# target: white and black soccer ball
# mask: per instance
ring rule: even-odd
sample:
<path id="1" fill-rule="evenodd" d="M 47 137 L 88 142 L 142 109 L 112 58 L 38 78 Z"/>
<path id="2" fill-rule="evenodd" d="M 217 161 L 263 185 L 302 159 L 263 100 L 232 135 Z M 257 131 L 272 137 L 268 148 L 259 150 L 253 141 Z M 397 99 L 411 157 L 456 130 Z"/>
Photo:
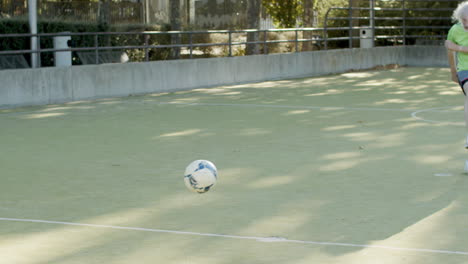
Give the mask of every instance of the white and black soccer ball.
<path id="1" fill-rule="evenodd" d="M 217 180 L 217 169 L 213 163 L 207 160 L 195 160 L 187 166 L 185 172 L 184 176 L 184 180 L 185 184 L 189 190 L 199 193 L 204 193 L 210 190 L 215 184 Z"/>

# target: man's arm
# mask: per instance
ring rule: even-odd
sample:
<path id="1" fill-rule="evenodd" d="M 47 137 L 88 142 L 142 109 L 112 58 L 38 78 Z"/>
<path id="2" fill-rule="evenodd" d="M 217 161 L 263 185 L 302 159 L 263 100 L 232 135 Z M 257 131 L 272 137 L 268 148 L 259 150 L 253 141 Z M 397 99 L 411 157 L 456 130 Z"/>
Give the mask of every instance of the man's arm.
<path id="1" fill-rule="evenodd" d="M 455 57 L 456 53 L 454 52 L 461 52 L 461 48 L 463 48 L 463 47 L 456 44 L 451 41 L 447 40 L 446 39 L 445 46 L 447 49 L 448 61 L 450 66 L 451 74 L 451 78 L 454 82 L 458 83 L 458 79 L 455 61 Z"/>
<path id="2" fill-rule="evenodd" d="M 450 65 L 451 75 L 451 80 L 457 83 L 458 83 L 458 79 L 457 72 L 455 64 L 455 60 L 454 55 L 455 57 L 455 52 L 451 51 L 452 50 L 447 49 L 449 65 Z"/>
<path id="3" fill-rule="evenodd" d="M 456 52 L 468 53 L 468 47 L 458 45 L 453 42 L 449 40 L 446 40 L 445 43 L 445 47 L 449 50 Z"/>

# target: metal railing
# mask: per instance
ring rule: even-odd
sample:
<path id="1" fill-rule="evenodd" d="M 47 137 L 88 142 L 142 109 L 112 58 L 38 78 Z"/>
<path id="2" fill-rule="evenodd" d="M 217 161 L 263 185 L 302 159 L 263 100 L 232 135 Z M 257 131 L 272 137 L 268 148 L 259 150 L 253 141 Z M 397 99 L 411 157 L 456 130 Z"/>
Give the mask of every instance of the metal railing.
<path id="1" fill-rule="evenodd" d="M 36 50 L 25 49 L 19 50 L 10 50 L 0 51 L 0 55 L 38 54 L 39 59 L 43 53 L 62 52 L 68 51 L 75 52 L 91 51 L 95 53 L 95 63 L 99 65 L 99 54 L 104 51 L 121 50 L 144 50 L 144 61 L 149 61 L 149 54 L 152 49 L 175 48 L 185 48 L 188 52 L 188 57 L 193 59 L 196 48 L 222 46 L 227 47 L 227 56 L 233 57 L 233 47 L 243 45 L 260 45 L 263 54 L 268 54 L 268 45 L 282 43 L 293 43 L 294 51 L 299 53 L 300 49 L 300 43 L 311 42 L 318 50 L 324 40 L 321 36 L 323 35 L 323 28 L 294 28 L 292 29 L 246 30 L 221 30 L 199 31 L 157 31 L 135 32 L 93 32 L 73 33 L 69 32 L 61 33 L 18 34 L 1 34 L 0 39 L 17 38 L 35 38 L 38 44 Z M 39 45 L 44 38 L 63 37 L 65 36 L 76 37 L 91 37 L 93 40 L 93 45 L 84 47 L 54 48 L 43 48 Z M 125 36 L 132 35 L 144 40 L 141 44 L 133 45 L 102 46 L 100 43 L 105 36 Z M 184 36 L 188 43 L 150 45 L 149 41 L 151 36 L 162 36 L 160 35 L 177 36 Z M 194 37 L 201 34 L 227 34 L 227 42 L 207 43 L 194 43 Z M 268 39 L 268 34 L 273 32 L 294 32 L 294 39 L 274 40 Z M 234 41 L 233 34 L 253 34 L 257 35 L 259 40 L 255 41 Z M 311 38 L 301 38 L 302 32 L 315 32 Z"/>
<path id="2" fill-rule="evenodd" d="M 159 31 L 137 32 L 95 32 L 73 33 L 50 33 L 28 34 L 4 34 L 0 35 L 0 41 L 10 38 L 36 38 L 38 50 L 23 49 L 19 50 L 8 50 L 0 51 L 0 55 L 37 54 L 39 61 L 39 68 L 41 64 L 40 59 L 42 54 L 70 51 L 71 52 L 94 52 L 95 56 L 95 64 L 99 64 L 99 57 L 101 52 L 116 50 L 143 50 L 144 54 L 142 61 L 150 61 L 149 55 L 152 50 L 165 49 L 185 49 L 188 58 L 194 58 L 194 53 L 196 49 L 210 47 L 227 47 L 227 52 L 226 56 L 230 57 L 234 56 L 233 47 L 244 45 L 258 45 L 261 54 L 269 54 L 269 46 L 273 44 L 278 44 L 283 43 L 290 44 L 291 51 L 300 52 L 302 43 L 310 43 L 314 50 L 326 50 L 330 48 L 329 43 L 335 41 L 358 40 L 363 38 L 359 36 L 352 36 L 328 37 L 329 33 L 334 31 L 368 29 L 368 27 L 336 27 L 332 28 L 303 28 L 281 29 L 255 30 L 224 30 L 202 31 Z M 86 37 L 93 39 L 93 44 L 86 46 L 77 46 L 73 45 L 68 48 L 41 48 L 40 44 L 43 39 L 70 36 L 71 38 Z M 128 45 L 112 45 L 102 44 L 104 38 L 115 36 L 127 36 L 130 35 L 134 36 L 138 39 L 142 39 L 141 43 Z M 222 34 L 227 35 L 227 41 L 223 42 L 195 43 L 194 40 L 197 35 L 204 35 L 207 34 Z M 154 36 L 165 36 L 169 37 L 178 36 L 186 40 L 186 43 L 164 44 L 150 44 L 150 38 Z M 421 38 L 425 38 L 428 36 L 420 35 L 413 35 L 409 36 L 399 35 L 377 35 L 374 39 Z M 232 37 L 236 34 L 256 34 L 258 41 L 237 41 Z M 293 35 L 293 39 L 269 39 L 269 33 L 289 33 Z M 374 27 L 381 29 L 403 29 L 403 27 L 389 26 L 385 27 Z M 405 28 L 419 29 L 428 28 L 414 26 Z M 430 37 L 436 37 L 445 38 L 444 34 Z M 445 26 L 437 28 L 447 28 Z"/>
<path id="3" fill-rule="evenodd" d="M 144 54 L 140 61 L 150 61 L 150 51 L 165 49 L 184 49 L 190 59 L 194 58 L 194 50 L 210 47 L 223 47 L 227 49 L 225 56 L 234 56 L 234 47 L 243 45 L 247 46 L 254 45 L 260 49 L 262 54 L 270 54 L 269 49 L 271 45 L 284 43 L 290 45 L 290 51 L 301 52 L 301 44 L 308 43 L 316 49 L 330 49 L 330 42 L 337 42 L 348 41 L 348 47 L 353 48 L 353 40 L 363 39 L 355 31 L 363 29 L 371 29 L 372 36 L 367 38 L 371 40 L 374 47 L 374 40 L 393 40 L 393 44 L 407 44 L 408 39 L 430 38 L 435 39 L 444 39 L 451 24 L 446 22 L 451 17 L 407 17 L 407 11 L 452 11 L 448 8 L 439 9 L 423 8 L 402 8 L 382 8 L 378 7 L 366 8 L 342 7 L 333 7 L 328 10 L 325 17 L 323 28 L 266 29 L 262 30 L 251 29 L 247 30 L 219 30 L 197 31 L 157 31 L 135 32 L 96 32 L 74 33 L 50 33 L 28 34 L 6 34 L 0 35 L 0 41 L 15 38 L 29 38 L 37 40 L 37 50 L 22 49 L 18 50 L 8 50 L 0 51 L 0 55 L 19 55 L 36 54 L 40 59 L 42 54 L 49 54 L 55 52 L 94 52 L 94 64 L 99 64 L 99 58 L 101 53 L 114 50 L 142 50 Z M 70 36 L 72 40 L 87 37 L 93 39 L 86 45 L 72 45 L 67 48 L 41 48 L 41 41 L 45 39 L 63 36 Z M 118 45 L 123 42 L 113 45 L 108 41 L 102 41 L 106 38 L 134 35 L 140 42 L 127 45 Z M 406 22 L 413 20 L 442 20 L 447 25 L 424 26 L 409 26 Z M 212 35 L 217 34 L 226 35 L 223 42 L 201 42 L 195 41 L 199 35 Z M 424 34 L 406 34 L 411 30 L 427 30 L 427 29 L 444 31 L 444 34 L 434 34 L 429 36 Z M 375 11 L 391 11 L 402 12 L 401 16 L 384 17 L 374 15 Z M 342 27 L 329 27 L 329 22 L 333 20 L 348 20 L 348 26 Z M 255 34 L 256 41 L 245 41 L 233 37 L 240 34 L 247 35 Z M 375 21 L 390 21 L 401 21 L 401 25 L 383 26 L 376 25 Z M 294 35 L 288 39 L 270 39 L 268 35 L 273 33 Z M 348 16 L 334 17 L 330 16 L 331 11 L 349 11 Z M 353 26 L 353 22 L 357 20 L 370 20 L 370 26 Z M 369 11 L 369 16 L 352 17 L 351 12 L 356 11 Z M 394 31 L 396 34 L 375 34 L 376 30 Z M 165 36 L 167 41 L 153 41 L 152 37 Z M 174 40 L 179 41 L 174 44 Z"/>
<path id="4" fill-rule="evenodd" d="M 406 45 L 408 38 L 436 38 L 440 39 L 445 38 L 446 34 L 422 35 L 408 35 L 407 31 L 411 29 L 442 29 L 447 31 L 451 27 L 448 22 L 446 26 L 408 26 L 408 21 L 451 21 L 451 16 L 436 17 L 414 16 L 407 16 L 408 12 L 426 12 L 435 11 L 439 12 L 443 11 L 452 12 L 454 8 L 406 8 L 406 2 L 424 2 L 421 0 L 399 0 L 402 4 L 402 8 L 386 8 L 371 6 L 373 7 L 332 7 L 327 10 L 324 20 L 325 36 L 324 46 L 326 50 L 328 48 L 328 40 L 348 39 L 348 48 L 352 48 L 352 42 L 355 38 L 353 32 L 364 28 L 369 29 L 374 33 L 378 30 L 392 30 L 398 33 L 397 34 L 387 35 L 375 35 L 372 39 L 372 43 L 376 39 L 401 39 L 402 45 Z M 336 21 L 338 20 L 347 20 L 348 24 L 348 27 L 334 27 L 333 30 L 339 30 L 348 31 L 348 38 L 329 38 L 327 33 L 331 30 L 328 27 L 329 21 Z M 380 21 L 401 21 L 401 25 L 397 26 L 377 26 L 376 23 Z M 374 12 L 385 11 L 400 12 L 401 16 L 376 16 Z M 337 17 L 331 17 L 330 12 L 340 10 L 348 12 L 347 16 Z M 355 11 L 368 11 L 369 16 L 359 16 L 355 17 L 351 14 Z M 360 26 L 352 26 L 355 21 L 359 22 L 362 20 L 370 21 L 366 27 Z M 449 0 L 446 2 L 461 2 L 457 0 Z M 437 0 L 428 0 L 432 2 Z M 371 3 L 374 4 L 373 0 Z"/>

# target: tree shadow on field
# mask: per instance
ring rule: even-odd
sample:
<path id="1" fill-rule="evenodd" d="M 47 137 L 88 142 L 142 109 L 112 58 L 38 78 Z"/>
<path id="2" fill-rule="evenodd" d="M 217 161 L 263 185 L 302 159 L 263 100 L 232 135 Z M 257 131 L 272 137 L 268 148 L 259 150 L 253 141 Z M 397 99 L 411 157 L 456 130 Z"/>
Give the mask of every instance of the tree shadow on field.
<path id="1" fill-rule="evenodd" d="M 392 263 L 461 263 L 455 255 L 409 252 L 361 247 L 284 243 L 263 243 L 249 237 L 277 237 L 291 240 L 463 251 L 468 242 L 464 225 L 467 215 L 466 177 L 458 173 L 463 154 L 458 136 L 463 134 L 463 128 L 419 121 L 410 116 L 414 110 L 460 105 L 460 92 L 448 82 L 448 71 L 444 69 L 401 68 L 396 70 L 343 73 L 339 75 L 202 89 L 172 93 L 109 99 L 14 110 L 1 110 L 0 121 L 6 126 L 0 133 L 0 143 L 4 151 L 0 155 L 0 170 L 3 180 L 0 190 L 0 216 L 5 217 L 49 220 L 156 229 L 156 232 L 30 223 L 0 222 L 0 256 L 32 263 L 363 263 L 377 260 Z M 220 178 L 214 189 L 203 195 L 194 194 L 185 189 L 182 178 L 185 166 L 194 159 L 209 159 L 218 166 Z M 235 238 L 176 234 L 171 231 L 180 231 L 239 236 Z M 448 173 L 452 176 L 437 177 L 436 173 Z"/>

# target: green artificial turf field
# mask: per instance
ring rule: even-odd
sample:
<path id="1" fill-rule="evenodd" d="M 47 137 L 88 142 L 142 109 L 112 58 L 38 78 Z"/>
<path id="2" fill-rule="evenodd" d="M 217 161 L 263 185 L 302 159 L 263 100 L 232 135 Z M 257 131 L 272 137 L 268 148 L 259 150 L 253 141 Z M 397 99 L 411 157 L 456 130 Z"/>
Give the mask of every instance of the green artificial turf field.
<path id="1" fill-rule="evenodd" d="M 468 153 L 464 148 L 463 95 L 457 85 L 449 81 L 449 70 L 441 68 L 400 68 L 395 70 L 355 72 L 319 77 L 227 86 L 172 93 L 97 100 L 27 108 L 0 110 L 0 262 L 19 264 L 188 263 L 192 264 L 351 263 L 400 263 L 429 264 L 468 263 L 468 176 L 462 172 Z M 184 185 L 183 174 L 186 166 L 195 159 L 208 159 L 218 167 L 218 183 L 206 194 L 191 193 Z"/>

